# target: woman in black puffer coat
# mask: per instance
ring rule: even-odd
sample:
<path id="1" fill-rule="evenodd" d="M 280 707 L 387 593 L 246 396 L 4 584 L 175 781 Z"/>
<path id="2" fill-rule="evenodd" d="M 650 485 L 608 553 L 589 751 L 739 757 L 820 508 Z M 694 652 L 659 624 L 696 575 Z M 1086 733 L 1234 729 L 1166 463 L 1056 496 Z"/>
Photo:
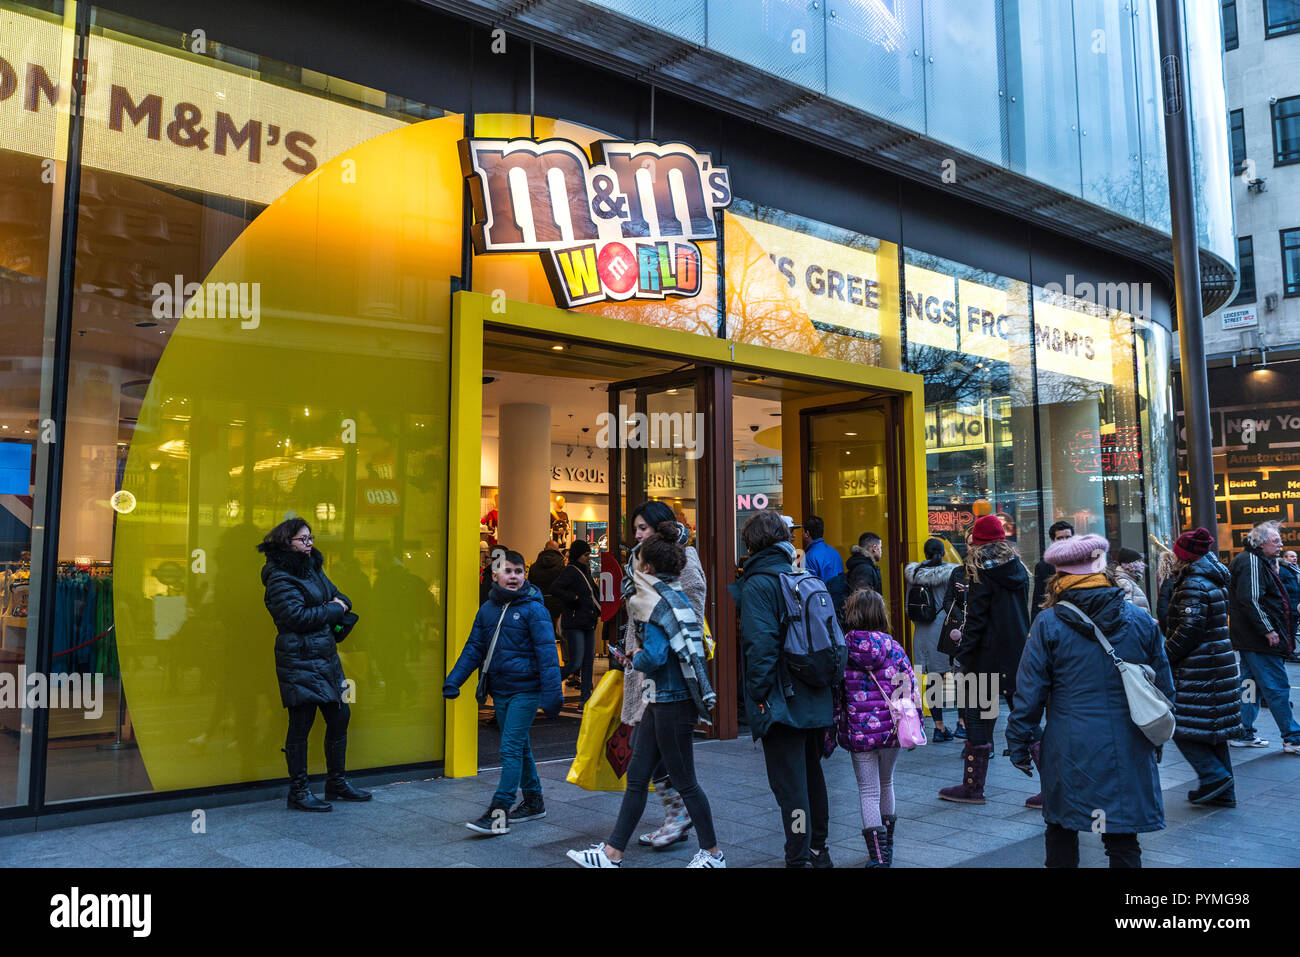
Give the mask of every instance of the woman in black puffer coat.
<path id="1" fill-rule="evenodd" d="M 1229 636 L 1229 572 L 1209 549 L 1214 542 L 1208 530 L 1199 529 L 1182 535 L 1173 546 L 1176 560 L 1169 581 L 1173 583 L 1168 604 L 1160 623 L 1166 637 L 1165 648 L 1175 683 L 1175 744 L 1199 776 L 1199 787 L 1188 793 L 1191 803 L 1235 807 L 1234 781 L 1227 741 L 1241 726 L 1240 684 L 1237 664 Z"/>
<path id="2" fill-rule="evenodd" d="M 323 556 L 313 546 L 314 537 L 306 521 L 296 518 L 287 520 L 269 532 L 258 548 L 266 557 L 261 576 L 265 591 L 264 600 L 276 626 L 275 659 L 282 704 L 290 711 L 285 748 L 290 784 L 287 807 L 307 811 L 330 811 L 331 805 L 314 797 L 308 785 L 307 739 L 318 707 L 326 720 L 325 749 L 328 775 L 324 792 L 329 800 L 368 801 L 371 795 L 350 785 L 344 775 L 350 708 L 343 698 L 345 678 L 337 650 L 337 635 L 343 635 L 358 619 L 351 612 L 351 603 L 322 572 Z"/>

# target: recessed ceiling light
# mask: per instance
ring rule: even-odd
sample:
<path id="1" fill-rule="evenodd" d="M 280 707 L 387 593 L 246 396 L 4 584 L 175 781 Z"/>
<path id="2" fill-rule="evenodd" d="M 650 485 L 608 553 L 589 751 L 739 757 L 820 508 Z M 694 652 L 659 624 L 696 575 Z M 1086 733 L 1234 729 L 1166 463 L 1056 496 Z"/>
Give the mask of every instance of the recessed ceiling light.
<path id="1" fill-rule="evenodd" d="M 553 351 L 563 351 L 565 347 L 561 344 L 556 344 L 551 347 Z"/>
<path id="2" fill-rule="evenodd" d="M 847 436 L 854 437 L 858 435 L 858 433 L 856 432 L 845 432 L 844 435 Z"/>

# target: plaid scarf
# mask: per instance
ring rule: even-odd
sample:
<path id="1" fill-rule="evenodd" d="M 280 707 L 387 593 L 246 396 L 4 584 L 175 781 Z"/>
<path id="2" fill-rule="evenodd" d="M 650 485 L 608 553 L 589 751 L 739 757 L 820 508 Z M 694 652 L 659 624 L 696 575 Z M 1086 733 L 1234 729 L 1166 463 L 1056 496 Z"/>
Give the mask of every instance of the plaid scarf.
<path id="1" fill-rule="evenodd" d="M 701 721 L 710 723 L 711 710 L 717 699 L 708 677 L 701 623 L 684 592 L 675 581 L 667 581 L 636 571 L 637 593 L 628 600 L 629 611 L 635 619 L 652 622 L 662 629 L 668 637 L 670 647 L 677 657 L 687 687 L 695 704 Z"/>

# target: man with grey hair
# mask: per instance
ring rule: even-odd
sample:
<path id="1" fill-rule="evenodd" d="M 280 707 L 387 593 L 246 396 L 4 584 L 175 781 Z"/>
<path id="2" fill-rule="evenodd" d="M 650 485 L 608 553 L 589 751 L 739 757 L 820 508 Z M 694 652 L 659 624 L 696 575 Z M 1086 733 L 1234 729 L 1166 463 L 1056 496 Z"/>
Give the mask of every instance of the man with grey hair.
<path id="1" fill-rule="evenodd" d="M 1278 567 L 1282 541 L 1277 522 L 1266 522 L 1256 526 L 1247 534 L 1244 548 L 1231 565 L 1232 586 L 1230 596 L 1231 640 L 1240 657 L 1242 680 L 1242 720 L 1245 736 L 1228 742 L 1235 747 L 1266 747 L 1268 743 L 1255 733 L 1254 725 L 1261 701 L 1269 708 L 1282 734 L 1284 753 L 1300 755 L 1300 727 L 1295 720 L 1289 697 L 1290 687 L 1283 660 L 1294 651 L 1295 619 L 1298 611 L 1292 607 Z"/>

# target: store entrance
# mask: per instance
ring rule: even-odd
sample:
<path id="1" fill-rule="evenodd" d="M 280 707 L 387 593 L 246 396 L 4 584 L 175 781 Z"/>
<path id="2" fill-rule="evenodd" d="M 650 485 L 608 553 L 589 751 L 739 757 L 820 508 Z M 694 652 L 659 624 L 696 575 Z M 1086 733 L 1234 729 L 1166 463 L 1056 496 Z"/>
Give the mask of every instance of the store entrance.
<path id="1" fill-rule="evenodd" d="M 746 559 L 739 532 L 756 511 L 775 510 L 802 524 L 816 514 L 825 525 L 821 536 L 846 564 L 864 532 L 880 535 L 883 588 L 900 641 L 908 639 L 901 615 L 901 566 L 919 547 L 916 470 L 906 467 L 917 423 L 905 414 L 903 393 L 788 373 L 753 370 L 605 345 L 564 333 L 487 323 L 483 324 L 481 447 L 478 504 L 481 569 L 488 566 L 492 548 L 502 545 L 524 554 L 531 581 L 545 592 L 565 566 L 573 542 L 586 542 L 591 549 L 588 567 L 607 615 L 596 627 L 591 688 L 609 668 L 608 645 L 619 636 L 618 594 L 610 584 L 633 542 L 632 514 L 643 501 L 661 501 L 689 531 L 709 585 L 704 613 L 717 647 L 710 673 L 719 699 L 708 735 L 727 739 L 744 732 L 740 622 L 727 590 Z M 565 689 L 565 707 L 555 720 L 537 716 L 532 739 L 538 761 L 573 756 L 582 716 L 583 692 L 579 678 Z M 497 765 L 499 740 L 490 708 L 478 710 L 478 768 Z M 560 660 L 569 660 L 569 643 L 556 628 Z M 489 572 L 481 572 L 480 602 L 487 598 Z M 550 610 L 558 619 L 563 611 L 551 595 Z M 797 530 L 796 547 L 806 544 Z"/>

